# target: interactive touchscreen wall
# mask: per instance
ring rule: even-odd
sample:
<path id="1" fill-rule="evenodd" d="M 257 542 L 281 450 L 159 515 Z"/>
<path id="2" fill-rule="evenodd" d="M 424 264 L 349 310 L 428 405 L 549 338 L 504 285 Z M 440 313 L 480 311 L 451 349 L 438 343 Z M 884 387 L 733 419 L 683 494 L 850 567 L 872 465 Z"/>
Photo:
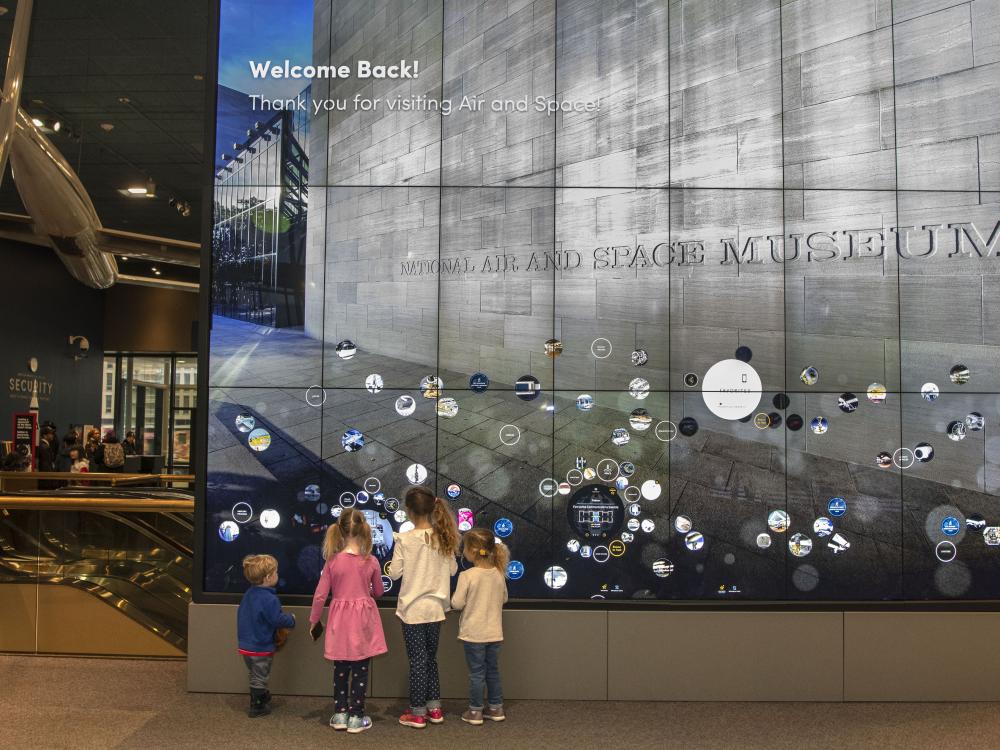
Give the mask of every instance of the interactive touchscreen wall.
<path id="1" fill-rule="evenodd" d="M 346 506 L 366 512 L 383 562 L 407 520 L 401 497 L 411 484 L 426 484 L 450 503 L 461 525 L 489 527 L 511 547 L 510 595 L 534 599 L 848 600 L 994 598 L 1000 591 L 1000 12 L 995 2 L 872 0 L 535 0 L 399 0 L 370 2 L 230 0 L 222 4 L 204 566 L 205 592 L 242 591 L 241 557 L 267 551 L 279 557 L 283 592 L 309 594 L 318 576 L 322 533 Z M 294 65 L 315 66 L 313 79 L 294 77 Z"/>

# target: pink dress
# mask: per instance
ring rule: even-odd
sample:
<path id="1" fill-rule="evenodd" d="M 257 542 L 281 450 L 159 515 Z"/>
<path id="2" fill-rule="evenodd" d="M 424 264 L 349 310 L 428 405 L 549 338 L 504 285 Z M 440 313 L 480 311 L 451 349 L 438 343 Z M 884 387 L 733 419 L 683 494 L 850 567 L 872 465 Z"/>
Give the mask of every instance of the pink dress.
<path id="1" fill-rule="evenodd" d="M 378 559 L 371 555 L 365 557 L 347 552 L 341 552 L 333 556 L 324 566 L 314 594 L 310 618 L 310 624 L 319 622 L 327 595 L 333 592 L 326 623 L 324 653 L 325 659 L 353 661 L 363 660 L 386 652 L 387 648 L 380 618 L 374 597 L 381 596 L 384 591 Z"/>

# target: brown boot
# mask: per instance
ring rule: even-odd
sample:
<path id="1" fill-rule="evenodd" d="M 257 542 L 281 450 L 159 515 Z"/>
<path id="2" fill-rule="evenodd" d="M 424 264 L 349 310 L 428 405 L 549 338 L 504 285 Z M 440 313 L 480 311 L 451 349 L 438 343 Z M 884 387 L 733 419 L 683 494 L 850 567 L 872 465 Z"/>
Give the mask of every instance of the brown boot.
<path id="1" fill-rule="evenodd" d="M 482 712 L 483 718 L 498 722 L 506 719 L 503 706 L 499 706 L 497 707 L 488 707 Z"/>
<path id="2" fill-rule="evenodd" d="M 483 718 L 484 714 L 482 710 L 475 710 L 470 708 L 461 715 L 461 719 L 465 722 L 474 725 L 482 725 L 484 722 Z"/>

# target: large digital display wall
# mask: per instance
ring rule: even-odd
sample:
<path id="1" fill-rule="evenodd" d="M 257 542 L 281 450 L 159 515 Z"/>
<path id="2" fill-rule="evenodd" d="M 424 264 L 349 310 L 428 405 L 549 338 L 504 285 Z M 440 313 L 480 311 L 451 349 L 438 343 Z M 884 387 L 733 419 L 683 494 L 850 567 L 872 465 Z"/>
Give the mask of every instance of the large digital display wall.
<path id="1" fill-rule="evenodd" d="M 510 596 L 536 600 L 861 600 L 994 599 L 1000 592 L 1000 24 L 995 3 L 886 0 L 534 0 L 376 0 L 371 2 L 228 0 L 222 3 L 213 258 L 203 590 L 220 595 L 244 589 L 239 560 L 254 551 L 278 556 L 283 593 L 310 594 L 320 571 L 322 534 L 345 506 L 366 511 L 381 560 L 391 557 L 393 533 L 409 524 L 401 499 L 411 484 L 426 484 L 451 504 L 462 527 L 488 526 L 511 547 Z"/>

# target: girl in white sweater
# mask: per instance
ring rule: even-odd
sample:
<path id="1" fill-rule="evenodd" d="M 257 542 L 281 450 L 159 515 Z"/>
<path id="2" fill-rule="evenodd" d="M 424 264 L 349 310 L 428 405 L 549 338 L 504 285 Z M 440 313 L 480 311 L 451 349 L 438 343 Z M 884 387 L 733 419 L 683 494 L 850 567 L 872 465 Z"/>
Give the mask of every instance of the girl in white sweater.
<path id="1" fill-rule="evenodd" d="M 402 620 L 403 633 L 410 665 L 409 676 L 410 709 L 398 719 L 401 725 L 422 729 L 428 721 L 438 724 L 444 721 L 440 698 L 440 683 L 436 657 L 441 625 L 449 608 L 451 578 L 457 571 L 457 554 L 460 538 L 456 523 L 446 502 L 436 497 L 425 487 L 410 487 L 405 496 L 405 505 L 408 517 L 415 528 L 395 535 L 394 549 L 388 572 L 389 577 L 395 580 L 403 578 L 397 601 L 396 615 Z"/>
<path id="2" fill-rule="evenodd" d="M 507 599 L 507 591 L 505 573 L 509 559 L 509 553 L 505 545 L 497 540 L 489 530 L 475 527 L 463 536 L 463 552 L 466 559 L 472 566 L 461 573 L 452 602 L 453 609 L 462 610 L 458 638 L 463 641 L 467 665 L 469 669 L 470 696 L 469 709 L 461 715 L 463 721 L 475 725 L 483 725 L 484 718 L 499 722 L 505 719 L 498 659 L 503 639 L 502 624 L 502 608 Z M 483 702 L 484 684 L 486 689 L 488 703 L 485 707 Z"/>

